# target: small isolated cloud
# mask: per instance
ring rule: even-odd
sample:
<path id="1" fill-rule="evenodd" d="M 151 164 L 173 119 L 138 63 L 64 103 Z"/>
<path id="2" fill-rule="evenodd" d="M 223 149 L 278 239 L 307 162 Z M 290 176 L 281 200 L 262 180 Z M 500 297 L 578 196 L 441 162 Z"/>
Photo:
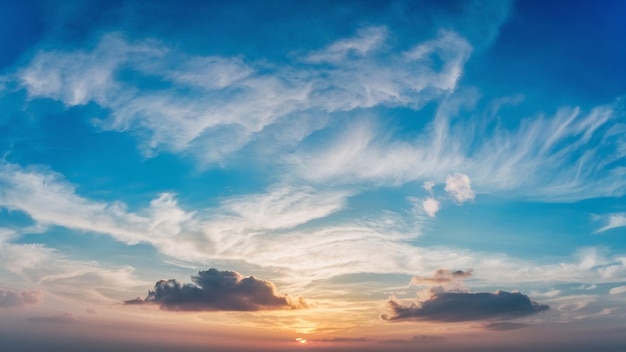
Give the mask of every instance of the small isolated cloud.
<path id="1" fill-rule="evenodd" d="M 612 288 L 609 290 L 609 294 L 613 295 L 615 294 L 619 294 L 626 293 L 626 286 L 619 286 L 617 287 Z"/>
<path id="2" fill-rule="evenodd" d="M 246 278 L 234 271 L 222 271 L 212 268 L 206 271 L 199 271 L 197 276 L 192 276 L 193 284 L 182 284 L 175 279 L 163 280 L 158 281 L 145 299 L 138 298 L 125 301 L 124 304 L 159 304 L 162 310 L 208 311 L 254 311 L 272 309 L 306 308 L 307 304 L 302 297 L 279 296 L 275 285 L 269 281 L 261 280 L 251 276 Z"/>
<path id="3" fill-rule="evenodd" d="M 43 295 L 42 291 L 30 290 L 18 291 L 4 290 L 0 290 L 0 308 L 10 308 L 8 307 L 18 308 L 23 307 L 29 305 L 34 305 L 38 304 L 42 301 Z"/>
<path id="4" fill-rule="evenodd" d="M 37 323 L 61 324 L 68 324 L 78 322 L 78 321 L 72 314 L 64 313 L 59 315 L 53 316 L 41 316 L 33 317 L 29 318 L 29 321 Z"/>
<path id="5" fill-rule="evenodd" d="M 593 284 L 587 284 L 589 285 L 583 284 L 582 285 L 575 287 L 572 289 L 581 290 L 593 290 L 597 288 L 597 285 Z"/>
<path id="6" fill-rule="evenodd" d="M 431 181 L 427 181 L 425 182 L 424 182 L 422 187 L 428 192 L 432 195 L 433 189 L 435 185 L 435 183 Z"/>
<path id="7" fill-rule="evenodd" d="M 539 304 L 530 300 L 525 294 L 500 291 L 494 293 L 443 292 L 434 294 L 428 300 L 421 302 L 415 302 L 405 305 L 393 299 L 388 301 L 388 305 L 393 315 L 383 315 L 382 319 L 390 321 L 407 321 L 405 320 L 456 322 L 492 319 L 510 319 L 517 318 L 547 310 L 549 306 Z"/>
<path id="8" fill-rule="evenodd" d="M 446 178 L 446 184 L 444 190 L 459 203 L 462 203 L 475 198 L 475 194 L 471 188 L 471 182 L 469 176 L 465 174 L 460 173 L 456 173 L 451 175 Z"/>
<path id="9" fill-rule="evenodd" d="M 491 330 L 498 331 L 505 331 L 518 329 L 526 327 L 530 325 L 520 323 L 508 322 L 495 322 L 484 325 L 484 328 Z"/>
<path id="10" fill-rule="evenodd" d="M 464 270 L 466 271 L 460 270 L 453 271 L 446 269 L 439 269 L 430 277 L 425 277 L 415 276 L 412 278 L 410 283 L 417 286 L 424 285 L 439 285 L 456 281 L 459 281 L 471 276 L 473 271 L 472 269 Z"/>
<path id="11" fill-rule="evenodd" d="M 426 213 L 429 217 L 435 217 L 436 213 L 440 210 L 440 202 L 435 199 L 430 197 L 425 199 L 422 203 L 423 208 Z"/>

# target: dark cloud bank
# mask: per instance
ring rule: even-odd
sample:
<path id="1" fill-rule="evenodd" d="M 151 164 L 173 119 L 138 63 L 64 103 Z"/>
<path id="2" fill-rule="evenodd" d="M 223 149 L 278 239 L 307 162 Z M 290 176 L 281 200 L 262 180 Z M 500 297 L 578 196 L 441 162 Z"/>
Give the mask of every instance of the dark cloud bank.
<path id="1" fill-rule="evenodd" d="M 494 293 L 443 292 L 434 294 L 431 298 L 423 302 L 404 305 L 393 299 L 388 302 L 392 315 L 383 315 L 382 319 L 390 321 L 404 321 L 409 320 L 455 322 L 494 319 L 502 320 L 517 318 L 547 310 L 549 306 L 531 301 L 529 297 L 521 293 L 513 293 L 501 291 Z"/>
<path id="2" fill-rule="evenodd" d="M 156 281 L 154 290 L 150 291 L 145 299 L 138 298 L 123 302 L 127 304 L 159 304 L 161 309 L 170 310 L 199 311 L 254 311 L 272 309 L 285 309 L 306 308 L 307 304 L 302 297 L 293 297 L 286 295 L 278 295 L 275 285 L 268 281 L 258 279 L 254 277 L 244 277 L 235 271 L 222 271 L 212 268 L 206 271 L 199 271 L 197 275 L 191 277 L 194 284 L 182 284 L 174 279 Z"/>

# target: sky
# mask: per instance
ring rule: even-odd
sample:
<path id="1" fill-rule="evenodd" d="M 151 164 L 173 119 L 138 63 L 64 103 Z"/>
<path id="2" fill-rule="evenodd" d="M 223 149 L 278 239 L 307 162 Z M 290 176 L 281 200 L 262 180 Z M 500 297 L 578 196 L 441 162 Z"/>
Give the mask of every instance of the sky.
<path id="1" fill-rule="evenodd" d="M 2 351 L 416 351 L 621 351 L 626 342 L 626 24 L 626 2 L 618 0 L 586 1 L 277 1 L 0 1 L 0 318 Z"/>

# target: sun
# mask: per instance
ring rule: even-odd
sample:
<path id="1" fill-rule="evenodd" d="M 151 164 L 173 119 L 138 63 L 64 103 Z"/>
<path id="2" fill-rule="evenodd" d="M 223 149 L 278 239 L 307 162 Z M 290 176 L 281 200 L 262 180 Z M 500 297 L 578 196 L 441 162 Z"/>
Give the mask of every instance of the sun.
<path id="1" fill-rule="evenodd" d="M 307 340 L 303 338 L 299 338 L 301 337 L 297 338 L 296 337 L 295 341 L 301 344 L 306 344 L 307 342 Z"/>

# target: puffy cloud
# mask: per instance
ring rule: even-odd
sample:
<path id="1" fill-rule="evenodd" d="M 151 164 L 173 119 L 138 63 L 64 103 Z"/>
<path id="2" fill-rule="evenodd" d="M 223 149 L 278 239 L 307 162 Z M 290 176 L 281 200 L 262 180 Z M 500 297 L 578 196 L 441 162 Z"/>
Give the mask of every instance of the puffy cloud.
<path id="1" fill-rule="evenodd" d="M 500 331 L 505 331 L 518 329 L 523 328 L 529 326 L 526 324 L 510 322 L 494 322 L 483 325 L 485 326 L 483 327 L 489 330 Z"/>
<path id="2" fill-rule="evenodd" d="M 573 287 L 573 289 L 578 290 L 593 290 L 597 288 L 597 285 L 593 284 L 585 285 L 587 284 L 582 284 L 582 285 L 575 287 Z"/>
<path id="3" fill-rule="evenodd" d="M 233 271 L 222 271 L 212 268 L 206 271 L 199 271 L 197 275 L 191 277 L 194 284 L 181 284 L 176 279 L 162 280 L 158 281 L 145 299 L 136 298 L 124 302 L 128 304 L 141 304 L 152 303 L 159 304 L 161 309 L 170 310 L 211 311 L 254 311 L 271 309 L 306 308 L 307 304 L 302 297 L 279 296 L 273 283 L 253 277 L 244 278 L 241 274 Z"/>
<path id="4" fill-rule="evenodd" d="M 613 295 L 615 294 L 619 294 L 626 293 L 626 286 L 617 286 L 619 287 L 614 287 L 609 290 L 609 294 Z"/>
<path id="5" fill-rule="evenodd" d="M 436 213 L 440 210 L 440 203 L 436 199 L 429 197 L 422 202 L 422 206 L 427 215 L 431 217 L 435 217 Z"/>
<path id="6" fill-rule="evenodd" d="M 406 306 L 394 299 L 388 300 L 388 305 L 393 315 L 383 315 L 382 319 L 390 321 L 403 321 L 407 320 L 424 321 L 432 321 L 455 322 L 494 319 L 510 319 L 517 318 L 547 310 L 549 306 L 531 301 L 529 297 L 520 293 L 513 293 L 502 291 L 494 293 L 443 292 L 434 294 L 431 298 L 418 304 L 414 302 Z"/>
<path id="7" fill-rule="evenodd" d="M 38 304 L 42 301 L 43 295 L 42 291 L 32 290 L 17 291 L 5 290 L 0 290 L 0 308 L 9 308 L 14 307 L 18 308 L 23 307 L 29 305 L 34 305 Z"/>
<path id="8" fill-rule="evenodd" d="M 464 271 L 461 270 L 451 271 L 447 269 L 439 269 L 430 277 L 425 277 L 415 276 L 412 278 L 410 283 L 413 285 L 440 285 L 445 283 L 449 283 L 462 280 L 471 276 L 473 271 L 472 269 Z"/>
<path id="9" fill-rule="evenodd" d="M 471 187 L 471 182 L 469 177 L 465 174 L 460 173 L 456 173 L 451 175 L 446 178 L 445 191 L 451 196 L 459 203 L 462 203 L 469 200 L 473 200 L 475 197 L 474 193 Z"/>

